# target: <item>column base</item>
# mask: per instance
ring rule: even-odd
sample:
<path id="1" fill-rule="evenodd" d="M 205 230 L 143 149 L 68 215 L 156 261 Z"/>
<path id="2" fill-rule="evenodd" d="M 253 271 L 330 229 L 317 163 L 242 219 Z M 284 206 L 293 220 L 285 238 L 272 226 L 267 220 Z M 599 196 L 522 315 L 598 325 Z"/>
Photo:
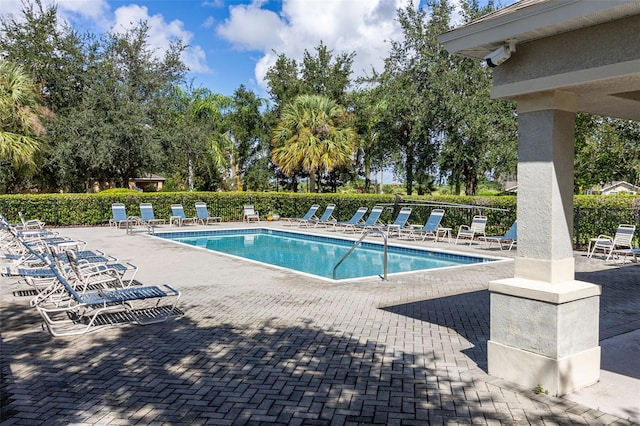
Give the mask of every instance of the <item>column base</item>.
<path id="1" fill-rule="evenodd" d="M 589 283 L 573 280 L 561 283 L 552 283 L 520 278 L 512 278 L 490 282 L 489 287 L 491 294 L 491 327 L 488 345 L 488 371 L 491 375 L 502 378 L 532 389 L 539 386 L 553 395 L 563 395 L 592 384 L 598 381 L 600 370 L 600 351 L 598 335 L 599 323 L 599 303 L 600 287 Z"/>
<path id="2" fill-rule="evenodd" d="M 502 344 L 489 340 L 487 348 L 489 374 L 518 384 L 532 390 L 538 388 L 547 391 L 550 395 L 559 396 L 571 393 L 584 387 L 597 383 L 599 379 L 600 371 L 601 350 L 599 346 L 587 350 L 561 359 L 555 359 Z"/>

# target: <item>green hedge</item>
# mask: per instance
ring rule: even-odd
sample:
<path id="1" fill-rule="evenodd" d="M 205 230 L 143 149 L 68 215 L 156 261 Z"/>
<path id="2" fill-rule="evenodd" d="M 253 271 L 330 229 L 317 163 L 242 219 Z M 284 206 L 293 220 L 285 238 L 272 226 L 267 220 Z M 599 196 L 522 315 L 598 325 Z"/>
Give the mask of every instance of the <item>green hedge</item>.
<path id="1" fill-rule="evenodd" d="M 22 211 L 27 218 L 36 218 L 54 226 L 90 226 L 107 224 L 112 216 L 111 204 L 117 202 L 125 204 L 128 215 L 139 215 L 139 204 L 143 202 L 153 203 L 156 217 L 168 219 L 171 215 L 171 204 L 178 203 L 183 204 L 186 215 L 195 216 L 195 202 L 202 201 L 207 203 L 211 216 L 221 216 L 224 221 L 241 221 L 244 204 L 253 204 L 263 219 L 270 212 L 278 213 L 282 217 L 302 217 L 312 203 L 320 204 L 320 214 L 329 203 L 336 204 L 335 217 L 341 221 L 348 220 L 359 206 L 372 207 L 377 204 L 388 205 L 381 218 L 385 222 L 392 222 L 399 208 L 394 195 L 315 193 L 259 192 L 173 192 L 143 193 L 131 191 L 106 191 L 97 194 L 70 194 L 0 195 L 0 212 L 11 221 L 18 221 L 18 212 Z M 516 196 L 477 197 L 445 196 L 434 197 L 404 196 L 399 202 L 413 205 L 410 223 L 424 224 L 433 208 L 439 203 L 445 203 L 477 207 L 475 208 L 447 206 L 442 225 L 455 229 L 462 224 L 469 224 L 473 215 L 481 212 L 488 216 L 487 234 L 504 234 L 516 217 Z M 577 245 L 582 246 L 591 238 L 603 233 L 612 235 L 619 223 L 639 224 L 640 216 L 640 196 L 574 196 L 574 237 Z"/>

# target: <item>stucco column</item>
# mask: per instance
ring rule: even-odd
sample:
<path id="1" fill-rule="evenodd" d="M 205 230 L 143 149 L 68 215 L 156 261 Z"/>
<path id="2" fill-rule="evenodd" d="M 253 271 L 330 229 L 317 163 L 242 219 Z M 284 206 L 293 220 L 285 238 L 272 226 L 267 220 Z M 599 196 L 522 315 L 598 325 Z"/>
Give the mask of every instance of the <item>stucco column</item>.
<path id="1" fill-rule="evenodd" d="M 518 253 L 515 273 L 516 277 L 552 282 L 563 282 L 574 279 L 574 264 L 572 242 L 573 218 L 573 189 L 574 135 L 576 102 L 575 95 L 564 92 L 555 92 L 518 99 Z"/>
<path id="2" fill-rule="evenodd" d="M 599 286 L 575 280 L 572 238 L 573 222 L 573 172 L 576 95 L 567 92 L 553 91 L 518 98 L 518 244 L 514 278 L 490 282 L 489 287 L 491 294 L 491 331 L 488 346 L 488 365 L 490 374 L 533 388 L 539 385 L 554 395 L 566 394 L 597 381 L 599 377 L 600 351 L 598 344 Z"/>

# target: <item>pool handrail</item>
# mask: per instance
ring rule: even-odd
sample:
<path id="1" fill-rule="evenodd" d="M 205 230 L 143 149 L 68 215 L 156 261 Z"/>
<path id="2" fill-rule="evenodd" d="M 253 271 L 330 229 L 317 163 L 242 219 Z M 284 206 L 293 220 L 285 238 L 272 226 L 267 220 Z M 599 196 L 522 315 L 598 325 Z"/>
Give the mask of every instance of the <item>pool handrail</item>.
<path id="1" fill-rule="evenodd" d="M 333 279 L 336 280 L 336 275 L 337 269 L 344 261 L 361 243 L 369 234 L 373 233 L 377 233 L 383 236 L 384 242 L 383 274 L 384 275 L 380 277 L 385 281 L 387 281 L 387 262 L 388 258 L 387 235 L 384 231 L 377 229 L 365 229 L 362 234 L 358 241 L 356 241 L 349 251 L 337 262 L 333 269 Z"/>

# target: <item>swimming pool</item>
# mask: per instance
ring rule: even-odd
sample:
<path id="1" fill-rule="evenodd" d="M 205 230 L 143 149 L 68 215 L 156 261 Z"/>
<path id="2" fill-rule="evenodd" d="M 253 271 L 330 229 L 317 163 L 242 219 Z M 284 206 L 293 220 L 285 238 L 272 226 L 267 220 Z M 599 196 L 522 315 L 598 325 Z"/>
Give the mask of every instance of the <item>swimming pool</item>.
<path id="1" fill-rule="evenodd" d="M 214 251 L 228 255 L 292 270 L 324 278 L 333 279 L 333 268 L 352 247 L 355 241 L 341 238 L 262 228 L 248 229 L 162 232 L 155 233 L 155 237 Z M 406 273 L 434 269 L 497 261 L 499 258 L 483 257 L 454 253 L 442 252 L 404 246 L 388 245 L 388 274 Z M 336 280 L 343 280 L 370 277 L 383 274 L 383 245 L 380 238 L 374 243 L 375 237 L 371 236 L 364 241 L 345 260 L 336 271 Z"/>

